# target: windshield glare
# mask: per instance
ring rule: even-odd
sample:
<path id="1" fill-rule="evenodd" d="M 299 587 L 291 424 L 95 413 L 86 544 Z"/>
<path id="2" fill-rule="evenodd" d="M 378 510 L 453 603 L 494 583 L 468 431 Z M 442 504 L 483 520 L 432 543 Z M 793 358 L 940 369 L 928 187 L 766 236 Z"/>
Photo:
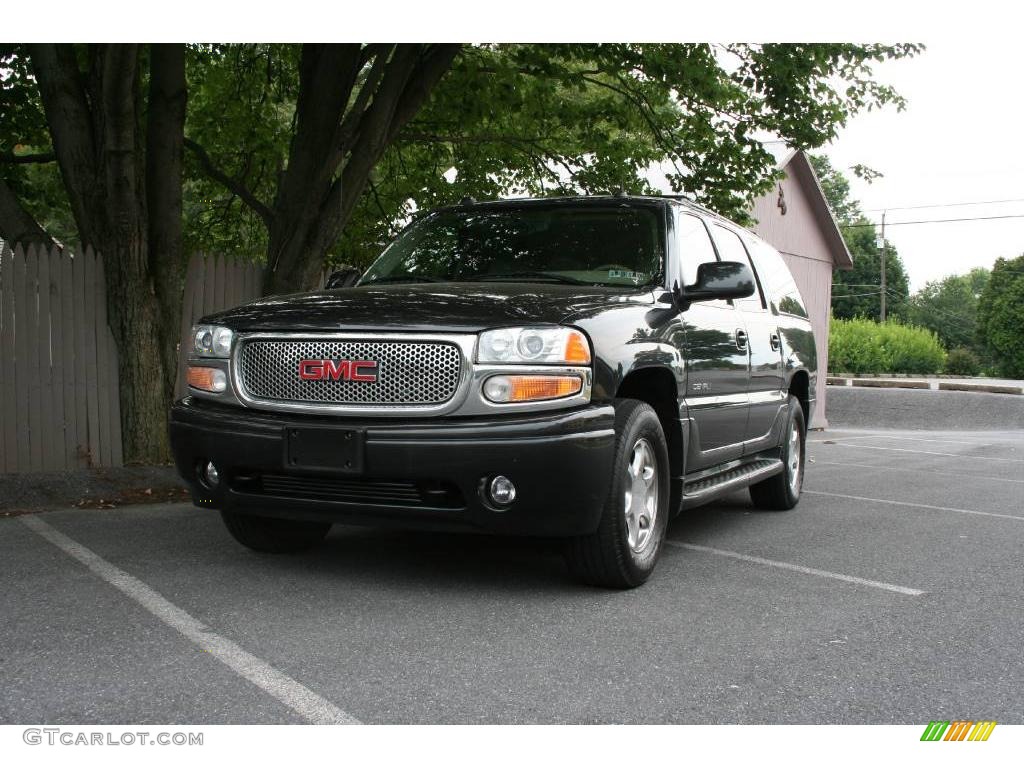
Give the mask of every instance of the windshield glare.
<path id="1" fill-rule="evenodd" d="M 482 210 L 445 211 L 434 214 L 405 230 L 369 269 L 359 283 L 495 281 L 557 282 L 615 286 L 647 286 L 660 282 L 664 252 L 660 210 L 652 207 L 534 207 Z"/>

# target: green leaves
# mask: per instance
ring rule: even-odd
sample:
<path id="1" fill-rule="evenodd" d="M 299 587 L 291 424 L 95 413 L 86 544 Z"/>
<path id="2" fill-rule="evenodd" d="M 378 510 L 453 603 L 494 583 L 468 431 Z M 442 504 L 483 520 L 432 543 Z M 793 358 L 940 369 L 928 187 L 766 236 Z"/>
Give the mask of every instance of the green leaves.
<path id="1" fill-rule="evenodd" d="M 1024 254 L 1014 259 L 997 259 L 987 284 L 981 294 L 978 305 L 978 332 L 995 358 L 997 368 L 1002 375 L 1013 378 L 1024 378 L 1024 336 L 1020 333 L 1024 323 Z"/>
<path id="2" fill-rule="evenodd" d="M 943 370 L 946 355 L 936 336 L 930 331 L 890 320 L 883 324 L 863 317 L 846 320 L 834 318 L 830 324 L 829 353 L 829 364 L 831 372 L 868 374 L 887 373 L 934 374 Z"/>
<path id="3" fill-rule="evenodd" d="M 977 317 L 979 298 L 989 277 L 989 270 L 978 268 L 965 275 L 951 275 L 939 281 L 929 282 L 911 298 L 907 313 L 909 319 L 916 324 L 934 331 L 947 349 L 951 350 L 958 347 L 973 348 L 977 354 L 983 355 L 984 349 L 978 340 Z"/>
<path id="4" fill-rule="evenodd" d="M 664 169 L 672 189 L 742 222 L 751 200 L 771 187 L 776 177 L 775 160 L 761 142 L 774 136 L 797 148 L 814 148 L 830 140 L 853 112 L 886 104 L 903 105 L 899 95 L 871 75 L 872 62 L 917 54 L 921 46 L 866 44 L 490 44 L 466 46 L 418 114 L 392 138 L 365 186 L 344 192 L 358 197 L 357 208 L 328 255 L 331 260 L 365 265 L 414 211 L 455 202 L 467 195 L 482 199 L 500 196 L 652 191 L 650 169 Z M 189 104 L 186 136 L 200 145 L 231 184 L 211 179 L 192 152 L 187 152 L 184 196 L 186 249 L 256 254 L 267 251 L 266 223 L 231 190 L 245 190 L 271 208 L 295 138 L 301 51 L 300 45 L 206 44 L 188 47 Z M 15 136 L 29 126 L 43 126 L 31 73 L 17 47 L 0 47 L 0 62 L 11 72 L 0 85 L 0 151 L 16 141 L 48 146 L 46 130 Z M 44 206 L 60 209 L 59 201 L 47 198 Z M 444 176 L 451 168 L 457 172 L 453 181 Z M 369 63 L 358 77 L 369 77 Z"/>

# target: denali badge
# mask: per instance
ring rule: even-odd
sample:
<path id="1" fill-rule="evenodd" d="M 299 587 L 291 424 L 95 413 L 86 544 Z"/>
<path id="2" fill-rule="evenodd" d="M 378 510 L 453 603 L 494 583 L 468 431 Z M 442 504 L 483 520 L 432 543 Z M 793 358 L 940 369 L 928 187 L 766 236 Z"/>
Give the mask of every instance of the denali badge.
<path id="1" fill-rule="evenodd" d="M 378 380 L 377 371 L 378 365 L 376 361 L 355 360 L 304 359 L 299 361 L 299 377 L 304 380 L 321 380 L 332 379 L 336 381 L 374 382 Z"/>

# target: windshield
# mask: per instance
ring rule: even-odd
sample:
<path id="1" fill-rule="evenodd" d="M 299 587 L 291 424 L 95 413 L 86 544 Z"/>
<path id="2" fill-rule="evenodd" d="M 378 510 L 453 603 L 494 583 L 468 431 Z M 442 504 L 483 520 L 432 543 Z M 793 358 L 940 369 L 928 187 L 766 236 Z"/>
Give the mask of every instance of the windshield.
<path id="1" fill-rule="evenodd" d="M 359 284 L 410 282 L 530 281 L 615 286 L 643 286 L 660 283 L 664 251 L 660 209 L 641 207 L 602 207 L 532 206 L 439 212 L 406 229 L 368 270 Z"/>

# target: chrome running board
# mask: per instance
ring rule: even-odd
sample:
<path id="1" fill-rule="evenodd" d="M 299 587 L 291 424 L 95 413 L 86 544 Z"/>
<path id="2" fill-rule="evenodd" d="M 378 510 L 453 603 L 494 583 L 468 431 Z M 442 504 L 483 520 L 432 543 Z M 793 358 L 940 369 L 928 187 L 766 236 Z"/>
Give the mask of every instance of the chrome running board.
<path id="1" fill-rule="evenodd" d="M 784 471 L 784 464 L 779 458 L 773 459 L 758 459 L 739 466 L 727 469 L 719 473 L 684 484 L 682 503 L 682 508 L 691 508 L 715 499 L 734 491 L 748 486 Z"/>

